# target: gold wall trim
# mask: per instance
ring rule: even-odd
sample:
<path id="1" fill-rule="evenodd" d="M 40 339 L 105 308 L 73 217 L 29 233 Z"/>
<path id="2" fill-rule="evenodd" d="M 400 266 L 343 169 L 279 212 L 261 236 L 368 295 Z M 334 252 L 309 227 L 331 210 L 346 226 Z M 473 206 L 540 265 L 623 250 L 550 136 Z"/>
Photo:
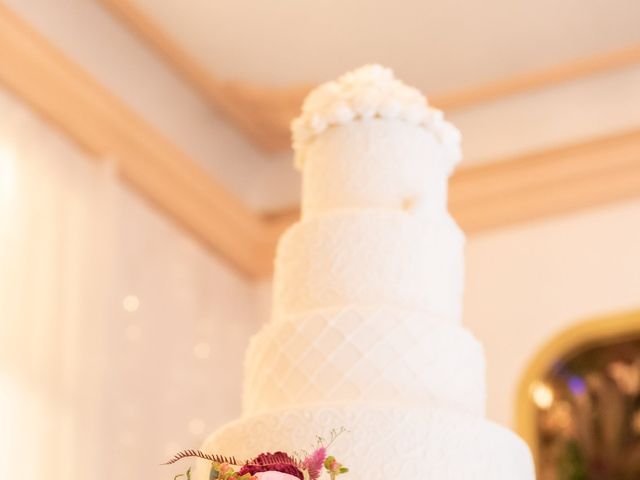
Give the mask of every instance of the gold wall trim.
<path id="1" fill-rule="evenodd" d="M 555 361 L 578 348 L 598 342 L 617 339 L 640 334 L 640 309 L 608 316 L 604 316 L 575 324 L 555 335 L 542 346 L 530 361 L 522 376 L 517 389 L 514 423 L 517 431 L 529 445 L 536 459 L 537 457 L 537 445 L 535 439 L 535 426 L 534 421 L 535 407 L 530 397 L 530 386 L 534 381 L 542 380 Z"/>
<path id="2" fill-rule="evenodd" d="M 96 158 L 113 158 L 122 178 L 159 209 L 248 277 L 262 278 L 271 274 L 276 243 L 280 233 L 299 216 L 295 210 L 266 215 L 254 212 L 148 123 L 141 118 L 82 69 L 67 58 L 29 25 L 0 2 L 0 82 Z M 451 179 L 451 207 L 453 214 L 467 233 L 475 233 L 516 223 L 569 212 L 579 209 L 640 196 L 640 129 L 483 165 L 460 169 Z"/>
<path id="3" fill-rule="evenodd" d="M 183 48 L 147 14 L 130 0 L 99 0 L 106 7 L 146 44 L 150 46 L 163 60 L 197 90 L 219 111 L 224 114 L 256 144 L 269 152 L 286 151 L 290 146 L 289 124 L 298 115 L 302 102 L 312 85 L 298 85 L 287 88 L 271 88 L 244 82 L 224 82 L 217 78 Z M 548 87 L 607 71 L 640 64 L 640 43 L 616 50 L 565 62 L 558 65 L 510 76 L 506 78 L 459 90 L 430 95 L 430 104 L 447 111 L 465 108 L 541 88 Z"/>

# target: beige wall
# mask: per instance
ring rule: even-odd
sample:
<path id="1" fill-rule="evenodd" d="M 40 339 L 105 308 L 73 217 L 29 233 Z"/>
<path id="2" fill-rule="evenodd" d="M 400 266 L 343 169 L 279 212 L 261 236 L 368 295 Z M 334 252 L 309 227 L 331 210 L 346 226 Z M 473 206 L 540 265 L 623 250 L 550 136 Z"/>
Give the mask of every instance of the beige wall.
<path id="1" fill-rule="evenodd" d="M 512 422 L 517 386 L 526 365 L 546 341 L 570 325 L 599 316 L 640 307 L 640 201 L 636 200 L 581 212 L 576 214 L 495 231 L 468 239 L 466 252 L 467 274 L 464 321 L 485 345 L 488 362 L 488 412 L 490 417 L 506 424 Z"/>

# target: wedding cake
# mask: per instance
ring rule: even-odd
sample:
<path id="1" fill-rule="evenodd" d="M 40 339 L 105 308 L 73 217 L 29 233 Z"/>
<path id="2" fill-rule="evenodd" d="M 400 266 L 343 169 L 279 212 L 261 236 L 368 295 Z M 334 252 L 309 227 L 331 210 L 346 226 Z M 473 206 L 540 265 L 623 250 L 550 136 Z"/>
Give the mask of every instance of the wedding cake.
<path id="1" fill-rule="evenodd" d="M 482 346 L 461 324 L 464 235 L 447 211 L 447 180 L 460 156 L 460 134 L 418 91 L 396 80 L 389 69 L 371 64 L 314 89 L 305 100 L 301 116 L 292 123 L 295 163 L 303 175 L 302 219 L 287 230 L 279 242 L 275 264 L 273 318 L 252 340 L 246 356 L 243 417 L 212 434 L 202 447 L 205 452 L 250 459 L 265 451 L 300 451 L 334 428 L 347 429 L 330 448 L 350 469 L 349 477 L 363 479 L 420 478 L 436 480 L 528 480 L 534 478 L 531 456 L 526 444 L 511 432 L 485 419 L 485 364 Z M 209 479 L 210 462 L 199 460 L 193 476 L 197 480 Z"/>

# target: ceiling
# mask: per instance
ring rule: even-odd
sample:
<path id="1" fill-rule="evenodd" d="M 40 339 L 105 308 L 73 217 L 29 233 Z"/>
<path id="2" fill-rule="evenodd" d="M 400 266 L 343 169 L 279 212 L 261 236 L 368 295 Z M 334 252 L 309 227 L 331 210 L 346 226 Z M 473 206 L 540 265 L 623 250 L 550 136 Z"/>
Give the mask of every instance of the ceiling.
<path id="1" fill-rule="evenodd" d="M 430 1 L 412 0 L 225 0 L 135 0 L 136 4 L 168 32 L 212 73 L 223 79 L 245 81 L 263 85 L 284 86 L 301 83 L 316 83 L 333 77 L 360 64 L 378 62 L 391 66 L 400 77 L 428 92 L 450 91 L 505 77 L 515 73 L 544 67 L 622 47 L 640 41 L 640 0 L 471 0 Z"/>

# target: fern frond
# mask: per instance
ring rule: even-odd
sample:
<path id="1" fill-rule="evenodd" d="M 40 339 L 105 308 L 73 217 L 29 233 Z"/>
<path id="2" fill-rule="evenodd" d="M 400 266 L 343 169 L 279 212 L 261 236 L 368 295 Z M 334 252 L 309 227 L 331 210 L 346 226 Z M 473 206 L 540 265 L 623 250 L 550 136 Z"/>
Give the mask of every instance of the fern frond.
<path id="1" fill-rule="evenodd" d="M 177 462 L 182 459 L 186 458 L 195 457 L 214 462 L 221 463 L 225 463 L 238 466 L 241 465 L 232 455 L 231 457 L 213 454 L 207 454 L 199 450 L 185 450 L 176 454 L 175 456 L 162 465 L 169 465 Z"/>

